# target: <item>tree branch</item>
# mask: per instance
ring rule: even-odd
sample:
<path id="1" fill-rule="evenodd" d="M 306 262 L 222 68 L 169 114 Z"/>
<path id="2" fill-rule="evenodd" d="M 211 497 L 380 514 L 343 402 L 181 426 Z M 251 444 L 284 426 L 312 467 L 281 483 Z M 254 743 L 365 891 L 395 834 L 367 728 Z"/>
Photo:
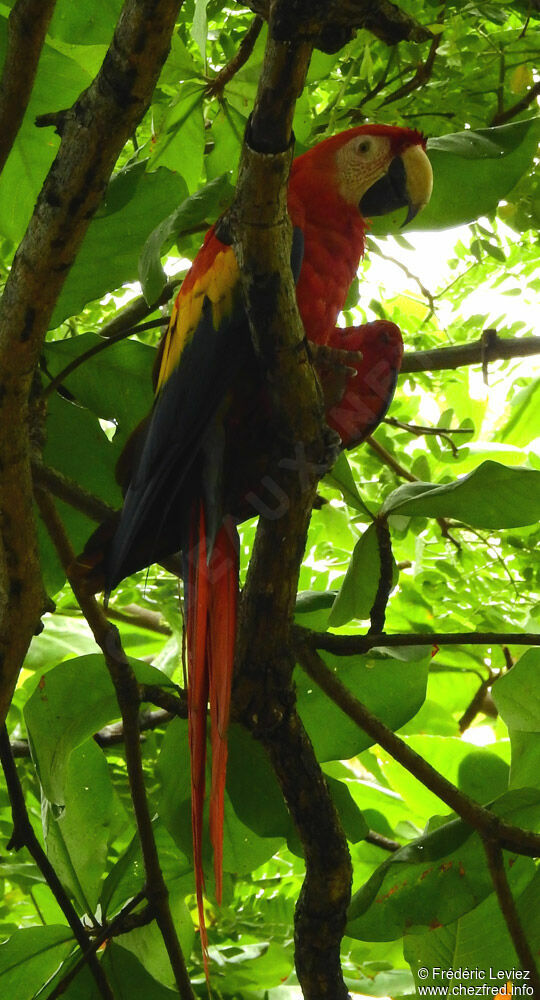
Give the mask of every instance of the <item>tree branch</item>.
<path id="1" fill-rule="evenodd" d="M 380 563 L 380 569 L 378 586 L 374 602 L 370 612 L 370 626 L 369 633 L 380 634 L 384 629 L 387 605 L 393 586 L 393 575 L 394 565 L 390 532 L 387 517 L 379 516 L 374 519 L 374 525 L 376 533 Z"/>
<path id="2" fill-rule="evenodd" d="M 0 174 L 3 169 L 23 120 L 30 98 L 46 34 L 54 9 L 56 0 L 16 0 L 8 17 L 7 50 L 0 85 Z"/>
<path id="3" fill-rule="evenodd" d="M 310 41 L 311 46 L 330 53 L 336 52 L 352 39 L 358 29 L 363 28 L 390 46 L 405 40 L 416 42 L 426 41 L 432 37 L 430 32 L 389 0 L 343 0 L 339 3 L 328 4 L 327 0 L 316 0 L 312 4 L 312 17 L 298 17 L 296 4 L 290 4 L 281 11 L 276 23 L 276 38 L 286 42 L 292 37 L 302 36 Z M 272 7 L 272 0 L 248 0 L 247 6 L 267 20 Z M 238 0 L 243 7 L 247 4 Z M 298 19 L 303 22 L 299 28 Z"/>
<path id="4" fill-rule="evenodd" d="M 13 262 L 0 305 L 0 458 L 2 465 L 0 507 L 4 513 L 0 557 L 0 660 L 3 664 L 0 688 L 0 722 L 4 721 L 20 667 L 40 616 L 43 600 L 33 514 L 28 415 L 32 378 L 53 308 L 93 215 L 99 205 L 117 157 L 146 110 L 170 45 L 170 39 L 181 0 L 126 0 L 114 36 L 96 79 L 64 115 L 61 145 L 44 184 L 25 235 Z"/>
<path id="5" fill-rule="evenodd" d="M 540 633 L 485 633 L 463 632 L 449 633 L 433 632 L 410 634 L 412 633 L 382 633 L 378 635 L 350 635 L 316 632 L 296 625 L 292 631 L 295 643 L 307 644 L 312 648 L 330 652 L 336 655 L 362 655 L 374 648 L 407 646 L 481 645 L 490 646 L 505 644 L 513 645 L 540 646 Z"/>
<path id="6" fill-rule="evenodd" d="M 208 97 L 221 96 L 225 87 L 242 67 L 245 65 L 253 51 L 254 47 L 263 25 L 263 20 L 260 16 L 256 15 L 251 24 L 246 34 L 242 40 L 237 51 L 230 61 L 218 72 L 214 78 L 210 80 L 207 86 L 206 91 Z"/>
<path id="7" fill-rule="evenodd" d="M 13 822 L 13 833 L 7 850 L 19 850 L 25 846 L 36 864 L 65 916 L 76 940 L 85 956 L 86 961 L 96 983 L 100 996 L 105 1000 L 114 1000 L 114 996 L 106 975 L 92 948 L 89 936 L 38 839 L 31 824 L 26 807 L 23 793 L 12 752 L 7 729 L 4 724 L 0 731 L 0 756 L 11 806 Z"/>
<path id="8" fill-rule="evenodd" d="M 532 356 L 540 353 L 540 336 L 533 336 L 525 338 L 500 338 L 495 334 L 487 345 L 483 338 L 473 343 L 423 351 L 405 353 L 401 367 L 401 374 L 420 372 L 450 370 L 469 365 L 488 363 L 493 361 Z"/>
<path id="9" fill-rule="evenodd" d="M 70 582 L 76 598 L 97 642 L 101 649 L 114 686 L 122 717 L 126 759 L 132 799 L 142 852 L 145 874 L 145 893 L 152 908 L 164 942 L 180 996 L 184 1000 L 195 1000 L 169 906 L 167 887 L 161 870 L 146 792 L 140 745 L 139 712 L 140 702 L 140 689 L 132 668 L 121 646 L 118 630 L 107 619 L 103 610 L 94 598 L 85 594 L 74 577 Z M 41 488 L 36 491 L 36 499 L 42 517 L 68 577 L 75 557 L 61 521 L 49 493 Z"/>
<path id="10" fill-rule="evenodd" d="M 490 126 L 497 126 L 505 124 L 527 109 L 540 95 L 540 81 L 536 81 L 531 87 L 524 96 L 513 105 L 505 110 L 501 108 L 496 112 L 490 122 Z"/>
<path id="11" fill-rule="evenodd" d="M 503 852 L 499 843 L 489 838 L 482 838 L 490 873 L 499 904 L 500 909 L 505 921 L 517 955 L 523 969 L 530 972 L 530 983 L 535 997 L 540 997 L 540 978 L 532 950 L 529 944 L 514 901 L 506 873 Z"/>
<path id="12" fill-rule="evenodd" d="M 500 846 L 526 856 L 538 857 L 540 853 L 540 835 L 508 824 L 494 813 L 480 805 L 457 788 L 378 719 L 344 686 L 335 673 L 326 666 L 320 656 L 308 644 L 297 648 L 299 663 L 306 672 L 341 710 L 378 744 L 427 788 L 436 795 L 483 837 L 497 842 Z"/>
<path id="13" fill-rule="evenodd" d="M 306 1 L 295 5 L 295 23 L 299 34 L 284 41 L 281 36 L 288 5 L 286 0 L 276 0 L 271 5 L 268 43 L 254 110 L 243 153 L 236 200 L 229 217 L 255 349 L 267 374 L 269 392 L 272 397 L 277 441 L 284 458 L 275 475 L 285 501 L 274 519 L 260 518 L 241 605 L 237 645 L 237 667 L 234 692 L 234 715 L 262 742 L 270 758 L 301 839 L 306 861 L 306 876 L 295 913 L 295 964 L 306 1000 L 346 1000 L 348 994 L 341 971 L 339 953 L 350 895 L 351 867 L 345 836 L 315 754 L 295 709 L 289 635 L 301 564 L 317 482 L 332 458 L 333 438 L 325 429 L 322 397 L 308 355 L 289 264 L 291 231 L 286 211 L 286 185 L 291 159 L 291 130 L 295 101 L 303 86 L 311 52 L 311 41 L 305 40 L 314 6 Z M 271 634 L 259 627 L 263 620 L 272 621 Z"/>

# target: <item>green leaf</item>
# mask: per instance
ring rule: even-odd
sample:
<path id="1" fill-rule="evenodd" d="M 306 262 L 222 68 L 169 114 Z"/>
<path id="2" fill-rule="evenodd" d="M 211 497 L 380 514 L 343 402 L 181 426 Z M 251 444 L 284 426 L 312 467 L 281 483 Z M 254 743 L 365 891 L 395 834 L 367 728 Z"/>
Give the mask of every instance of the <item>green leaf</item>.
<path id="1" fill-rule="evenodd" d="M 210 0 L 195 0 L 195 8 L 192 27 L 192 36 L 200 51 L 203 61 L 206 67 L 206 49 L 208 30 L 207 7 Z"/>
<path id="2" fill-rule="evenodd" d="M 178 98 L 166 111 L 161 118 L 155 117 L 155 131 L 150 166 L 152 170 L 159 166 L 168 168 L 172 171 L 178 171 L 185 180 L 189 192 L 194 192 L 200 184 L 202 174 L 205 137 L 203 110 L 205 83 L 201 81 L 189 81 L 181 86 Z M 154 217 L 162 218 L 168 213 L 162 212 Z M 185 190 L 183 197 L 187 194 Z"/>
<path id="3" fill-rule="evenodd" d="M 168 728 L 164 739 L 158 764 L 161 781 L 161 794 L 158 809 L 160 817 L 177 845 L 186 856 L 192 857 L 192 839 L 190 798 L 191 792 L 187 731 L 187 721 L 175 720 Z M 279 849 L 283 840 L 274 836 L 261 836 L 249 827 L 230 805 L 227 794 L 225 809 L 223 853 L 223 870 L 238 875 L 247 874 L 266 861 Z M 212 885 L 213 880 L 210 841 L 207 822 L 208 802 L 205 806 L 205 831 L 203 839 L 203 862 L 207 886 Z M 277 802 L 270 782 L 266 793 Z M 282 805 L 279 818 L 289 822 Z M 261 829 L 261 819 L 254 824 L 256 830 Z M 234 734 L 231 739 L 234 760 Z M 267 816 L 262 816 L 262 825 L 266 823 Z M 244 760 L 244 769 L 251 758 Z M 246 812 L 250 812 L 249 801 Z"/>
<path id="4" fill-rule="evenodd" d="M 427 517 L 452 517 L 478 528 L 508 528 L 532 524 L 540 519 L 540 473 L 534 470 L 509 468 L 487 460 L 471 473 L 457 480 L 439 485 L 431 483 L 412 483 L 401 486 L 387 497 L 382 506 L 380 513 Z"/>
<path id="5" fill-rule="evenodd" d="M 69 757 L 65 785 L 65 804 L 61 810 L 45 801 L 41 810 L 48 856 L 64 886 L 77 901 L 83 912 L 93 913 L 101 891 L 101 879 L 106 869 L 108 846 L 113 837 L 118 808 L 106 759 L 102 751 L 93 740 L 86 740 L 82 745 L 73 750 Z"/>
<path id="6" fill-rule="evenodd" d="M 101 654 L 95 654 L 76 658 L 62 663 L 47 673 L 26 704 L 24 714 L 33 756 L 45 796 L 53 804 L 60 807 L 65 806 L 65 790 L 70 756 L 73 750 L 106 724 L 118 719 L 120 714 L 112 682 Z M 132 666 L 140 683 L 167 685 L 171 684 L 161 672 L 142 661 L 131 661 Z"/>
<path id="7" fill-rule="evenodd" d="M 341 452 L 330 473 L 325 476 L 325 482 L 339 490 L 342 494 L 343 498 L 348 505 L 361 512 L 368 515 L 369 520 L 372 520 L 373 515 L 363 501 L 358 491 L 351 468 L 345 452 Z"/>
<path id="8" fill-rule="evenodd" d="M 395 658 L 393 649 L 387 659 L 379 659 L 375 651 L 366 656 L 339 657 L 323 653 L 326 664 L 332 669 L 347 688 L 390 728 L 397 729 L 418 711 L 424 700 L 430 657 L 423 652 L 423 659 L 417 662 L 405 663 Z M 296 669 L 294 676 L 297 692 L 298 710 L 320 761 L 343 760 L 353 757 L 372 745 L 373 741 L 324 694 L 303 671 Z"/>
<path id="9" fill-rule="evenodd" d="M 111 344 L 76 368 L 63 382 L 76 399 L 77 403 L 89 409 L 95 416 L 116 422 L 117 428 L 114 444 L 115 448 L 124 443 L 128 436 L 152 406 L 153 396 L 151 374 L 155 356 L 155 349 L 136 340 L 123 340 Z M 55 377 L 70 363 L 96 346 L 103 344 L 103 339 L 91 332 L 75 337 L 51 342 L 45 345 L 44 353 L 48 372 Z M 62 456 L 58 454 L 51 460 L 55 463 L 62 461 Z"/>
<path id="10" fill-rule="evenodd" d="M 56 7 L 48 32 L 50 36 L 79 45 L 84 38 L 84 45 L 101 44 L 109 44 L 114 28 L 122 7 L 122 0 L 93 0 L 90 8 L 84 4 L 58 3 Z"/>
<path id="11" fill-rule="evenodd" d="M 343 583 L 332 608 L 328 623 L 329 627 L 337 627 L 345 624 L 353 619 L 368 619 L 373 606 L 379 583 L 381 569 L 379 547 L 375 527 L 371 523 L 356 544 Z M 398 572 L 394 564 L 394 575 Z"/>
<path id="12" fill-rule="evenodd" d="M 67 957 L 75 944 L 70 928 L 59 925 L 31 927 L 17 930 L 9 939 L 0 945 L 0 994 L 8 1000 L 32 1000 L 43 985 L 55 972 L 59 966 Z"/>
<path id="13" fill-rule="evenodd" d="M 128 281 L 136 280 L 138 260 L 143 245 L 159 219 L 167 215 L 187 194 L 186 184 L 180 175 L 163 168 L 152 173 L 145 172 L 146 163 L 142 162 L 126 168 L 117 173 L 108 187 L 102 207 L 91 223 L 76 260 L 70 271 L 51 320 L 51 329 L 55 328 L 66 318 L 80 312 L 86 304 Z"/>
<path id="14" fill-rule="evenodd" d="M 492 688 L 493 697 L 497 708 L 509 729 L 513 731 L 540 733 L 540 689 L 539 685 L 540 667 L 540 648 L 533 648 L 524 653 L 514 665 L 510 671 L 497 679 Z"/>
<path id="15" fill-rule="evenodd" d="M 496 127 L 466 131 L 430 139 L 428 143 L 428 154 L 432 164 L 434 176 L 433 193 L 429 204 L 415 219 L 407 231 L 437 230 L 458 226 L 493 212 L 500 201 L 506 197 L 531 165 L 540 137 L 540 117 Z M 397 231 L 403 222 L 404 211 L 372 221 L 372 232 L 377 236 Z"/>
<path id="16" fill-rule="evenodd" d="M 234 191 L 227 176 L 223 174 L 189 197 L 151 232 L 143 247 L 139 261 L 138 272 L 144 295 L 149 305 L 157 300 L 165 284 L 167 279 L 161 263 L 161 257 L 171 246 L 173 242 L 181 239 L 183 234 L 196 230 L 200 227 L 202 231 L 212 224 L 232 199 Z"/>
<path id="17" fill-rule="evenodd" d="M 461 820 L 452 820 L 396 852 L 382 864 L 368 881 L 354 896 L 350 908 L 347 932 L 350 936 L 373 940 L 393 940 L 412 929 L 449 924 L 472 909 L 493 892 L 493 884 L 485 862 L 485 854 L 479 837 Z M 492 807 L 494 812 L 513 823 L 533 829 L 540 824 L 540 792 L 529 790 L 525 792 L 507 792 Z M 513 891 L 522 891 L 534 873 L 534 865 L 529 859 L 505 855 L 505 870 Z"/>
<path id="18" fill-rule="evenodd" d="M 457 989 L 471 987 L 478 991 L 485 985 L 496 990 L 506 983 L 506 976 L 499 981 L 497 974 L 509 969 L 519 970 L 519 963 L 506 924 L 495 895 L 491 894 L 480 904 L 457 921 L 443 927 L 435 927 L 423 934 L 405 934 L 404 949 L 406 959 L 410 963 L 418 985 L 440 987 L 448 982 L 443 976 L 443 972 L 456 970 L 457 975 L 451 985 Z M 535 912 L 536 906 L 532 902 L 539 887 L 537 878 L 533 878 L 516 900 L 518 910 L 527 929 L 527 940 L 534 950 L 539 942 L 537 919 L 534 935 L 531 935 L 531 917 Z M 418 976 L 419 968 L 429 970 L 426 979 Z"/>
<path id="19" fill-rule="evenodd" d="M 160 929 L 155 920 L 150 923 L 122 935 L 121 940 L 121 946 L 137 957 L 143 967 L 155 980 L 172 989 L 175 987 L 175 979 L 162 934 Z M 195 935 L 193 923 L 182 893 L 169 891 L 169 904 L 173 921 L 183 953 L 186 958 L 190 955 L 193 947 Z"/>
<path id="20" fill-rule="evenodd" d="M 540 434 L 540 378 L 532 378 L 529 383 L 516 394 L 512 401 L 509 417 L 500 434 L 502 440 L 521 447 L 527 446 L 533 438 Z"/>
<path id="21" fill-rule="evenodd" d="M 103 962 L 104 968 L 111 985 L 116 1000 L 175 1000 L 178 996 L 177 990 L 170 990 L 154 979 L 135 956 L 119 944 L 113 941 L 107 947 Z"/>

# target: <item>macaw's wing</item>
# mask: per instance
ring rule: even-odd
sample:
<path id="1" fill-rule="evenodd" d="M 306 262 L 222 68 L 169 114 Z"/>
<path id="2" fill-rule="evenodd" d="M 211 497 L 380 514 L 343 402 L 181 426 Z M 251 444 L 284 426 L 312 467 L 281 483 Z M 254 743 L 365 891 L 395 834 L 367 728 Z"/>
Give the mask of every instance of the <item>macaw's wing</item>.
<path id="1" fill-rule="evenodd" d="M 123 577 L 178 550 L 184 542 L 192 500 L 201 495 L 205 451 L 210 457 L 214 475 L 218 475 L 220 442 L 219 414 L 231 385 L 251 350 L 248 325 L 240 300 L 237 265 L 232 248 L 223 244 L 211 230 L 177 297 L 160 353 L 156 395 L 153 409 L 142 431 L 142 437 L 118 526 L 106 559 L 107 589 L 113 589 Z"/>
<path id="2" fill-rule="evenodd" d="M 375 429 L 385 416 L 394 393 L 403 355 L 403 343 L 400 330 L 394 323 L 382 319 L 361 326 L 344 329 L 336 328 L 328 346 L 336 349 L 361 353 L 361 360 L 350 362 L 357 372 L 346 379 L 344 390 L 335 404 L 327 405 L 326 416 L 327 422 L 340 436 L 344 448 L 351 448 L 361 443 Z M 326 391 L 333 374 L 323 367 L 320 374 L 326 399 L 331 394 Z"/>

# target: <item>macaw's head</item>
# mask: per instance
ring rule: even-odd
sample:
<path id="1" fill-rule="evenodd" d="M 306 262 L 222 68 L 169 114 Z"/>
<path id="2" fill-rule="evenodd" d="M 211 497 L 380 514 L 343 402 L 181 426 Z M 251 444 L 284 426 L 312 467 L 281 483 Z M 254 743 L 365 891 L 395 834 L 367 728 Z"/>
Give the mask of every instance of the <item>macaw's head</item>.
<path id="1" fill-rule="evenodd" d="M 433 181 L 431 165 L 425 151 L 426 141 L 420 132 L 404 128 L 373 124 L 351 129 L 322 142 L 295 161 L 293 173 L 298 175 L 297 182 L 306 171 L 311 175 L 326 175 L 326 183 L 331 185 L 338 196 L 350 205 L 355 205 L 364 219 L 385 214 L 407 207 L 407 223 L 427 204 L 431 195 Z"/>

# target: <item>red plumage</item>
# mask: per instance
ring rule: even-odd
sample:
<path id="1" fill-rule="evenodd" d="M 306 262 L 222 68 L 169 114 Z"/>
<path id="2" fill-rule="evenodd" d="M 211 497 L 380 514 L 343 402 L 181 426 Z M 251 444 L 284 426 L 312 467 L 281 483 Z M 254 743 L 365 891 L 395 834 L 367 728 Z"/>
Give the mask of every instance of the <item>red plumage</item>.
<path id="1" fill-rule="evenodd" d="M 235 523 L 253 514 L 249 499 L 276 458 L 271 407 L 264 377 L 255 358 L 239 290 L 238 269 L 233 248 L 220 240 L 212 227 L 175 301 L 169 327 L 158 356 L 156 400 L 152 412 L 130 444 L 127 464 L 133 466 L 121 516 L 104 557 L 105 586 L 109 591 L 126 575 L 178 550 L 183 550 L 188 662 L 189 737 L 191 758 L 193 852 L 203 955 L 208 976 L 207 937 L 204 916 L 202 850 L 208 699 L 210 703 L 212 762 L 210 825 L 218 902 L 222 894 L 223 826 L 228 724 L 234 655 L 238 585 L 238 548 Z M 320 143 L 293 163 L 287 200 L 295 234 L 291 264 L 297 279 L 297 302 L 309 342 L 344 351 L 362 351 L 363 359 L 353 358 L 354 375 L 345 375 L 326 358 L 316 362 L 327 401 L 327 421 L 340 435 L 344 448 L 358 444 L 381 421 L 393 393 L 403 351 L 397 326 L 384 320 L 342 332 L 335 325 L 364 250 L 365 230 L 362 203 L 367 196 L 371 215 L 408 206 L 410 217 L 429 197 L 429 170 L 424 153 L 425 139 L 416 131 L 377 125 L 358 127 Z M 83 557 L 97 579 L 91 542 Z"/>

